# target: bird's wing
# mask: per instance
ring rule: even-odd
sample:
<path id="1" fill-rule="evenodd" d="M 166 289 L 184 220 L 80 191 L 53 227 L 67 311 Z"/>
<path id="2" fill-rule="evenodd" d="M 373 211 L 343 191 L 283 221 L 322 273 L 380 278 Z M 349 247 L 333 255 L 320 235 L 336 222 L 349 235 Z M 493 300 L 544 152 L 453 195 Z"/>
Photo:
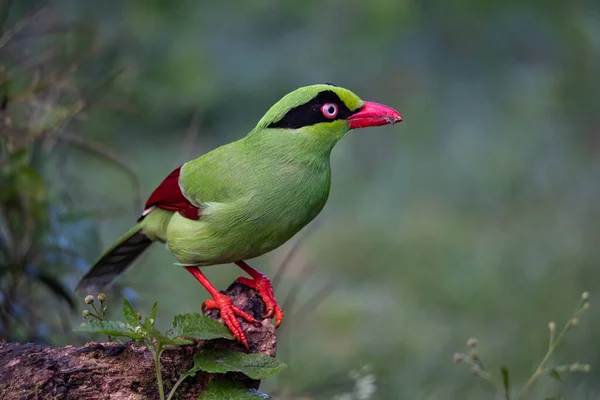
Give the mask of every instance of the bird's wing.
<path id="1" fill-rule="evenodd" d="M 144 212 L 140 218 L 142 219 L 155 207 L 178 212 L 182 215 L 193 220 L 198 220 L 200 216 L 200 209 L 192 204 L 183 193 L 179 184 L 180 172 L 182 167 L 180 166 L 170 173 L 154 191 L 150 196 L 144 207 Z"/>
<path id="2" fill-rule="evenodd" d="M 200 218 L 203 203 L 226 202 L 234 201 L 244 194 L 250 184 L 249 180 L 254 178 L 254 174 L 251 174 L 246 149 L 240 140 L 217 148 L 177 168 L 167 176 L 151 195 L 146 204 L 144 213 L 141 218 L 148 214 L 155 207 L 178 212 L 185 217 L 195 220 Z"/>

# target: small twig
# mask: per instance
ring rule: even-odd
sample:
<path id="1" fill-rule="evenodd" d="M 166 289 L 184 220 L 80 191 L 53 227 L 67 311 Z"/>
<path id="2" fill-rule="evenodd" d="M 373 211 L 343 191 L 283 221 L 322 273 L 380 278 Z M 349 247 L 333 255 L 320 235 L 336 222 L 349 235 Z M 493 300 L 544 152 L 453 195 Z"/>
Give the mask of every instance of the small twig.
<path id="1" fill-rule="evenodd" d="M 8 221 L 7 214 L 4 209 L 4 207 L 0 206 L 0 243 L 4 243 L 2 247 L 6 249 L 6 257 L 14 260 L 15 257 L 14 252 L 15 252 L 14 237 L 11 230 L 8 227 Z"/>
<path id="2" fill-rule="evenodd" d="M 462 358 L 460 360 L 466 363 L 470 366 L 473 373 L 482 378 L 487 382 L 491 384 L 498 392 L 502 392 L 502 386 L 496 382 L 488 371 L 484 369 L 481 363 L 475 362 L 469 357 L 461 354 Z"/>
<path id="3" fill-rule="evenodd" d="M 41 75 L 40 70 L 42 67 L 40 66 L 34 71 L 30 82 L 27 87 L 20 92 L 14 95 L 11 100 L 13 102 L 21 101 L 34 94 L 42 84 L 41 83 Z"/>
<path id="4" fill-rule="evenodd" d="M 316 293 L 297 311 L 293 314 L 292 318 L 294 318 L 297 323 L 301 322 L 309 313 L 311 311 L 317 308 L 317 306 L 323 302 L 333 291 L 335 284 L 333 280 L 330 280 Z"/>
<path id="5" fill-rule="evenodd" d="M 108 148 L 98 143 L 67 133 L 62 133 L 54 137 L 56 140 L 74 148 L 90 153 L 111 163 L 123 171 L 128 177 L 132 186 L 134 202 L 134 211 L 137 216 L 141 213 L 141 206 L 142 202 L 141 198 L 139 181 L 136 175 L 117 154 Z"/>
<path id="6" fill-rule="evenodd" d="M 88 90 L 84 100 L 86 104 L 86 108 L 88 109 L 93 107 L 97 107 L 100 101 L 99 99 L 106 93 L 106 88 L 110 86 L 114 81 L 118 77 L 125 71 L 125 68 L 116 68 L 111 71 L 107 72 L 105 76 L 98 80 L 98 83 Z M 114 107 L 116 105 L 111 100 L 110 105 Z M 86 58 L 84 57 L 83 56 L 82 61 Z M 84 56 L 88 55 L 84 53 Z"/>
<path id="7" fill-rule="evenodd" d="M 315 231 L 318 226 L 318 222 L 314 222 L 306 228 L 301 234 L 292 247 L 287 253 L 283 260 L 280 264 L 271 282 L 274 289 L 277 287 L 283 277 L 291 262 L 294 257 L 299 249 L 302 243 Z"/>
<path id="8" fill-rule="evenodd" d="M 4 33 L 4 26 L 8 17 L 11 8 L 13 3 L 13 0 L 2 0 L 0 7 L 0 35 Z"/>
<path id="9" fill-rule="evenodd" d="M 26 212 L 24 218 L 24 230 L 20 241 L 17 246 L 16 253 L 16 257 L 17 263 L 25 265 L 26 264 L 33 246 L 34 244 L 34 236 L 36 232 L 36 220 L 32 218 L 31 213 L 27 212 L 28 208 L 24 201 L 22 207 Z"/>
<path id="10" fill-rule="evenodd" d="M 18 41 L 33 39 L 40 37 L 46 37 L 50 35 L 56 35 L 71 32 L 75 30 L 89 30 L 91 24 L 87 24 L 84 22 L 71 22 L 62 24 L 58 23 L 53 25 L 43 30 L 32 32 L 24 32 L 17 38 L 12 39 Z"/>
<path id="11" fill-rule="evenodd" d="M 295 281 L 288 293 L 282 304 L 282 310 L 292 310 L 294 306 L 303 283 L 307 282 L 308 279 L 314 270 L 316 265 L 312 264 L 303 263 L 298 273 L 304 278 Z M 292 318 L 288 318 L 287 322 L 280 327 L 280 343 L 282 343 L 281 347 L 285 346 L 284 348 L 288 354 L 291 352 L 293 347 L 289 339 L 296 321 Z M 284 392 L 289 391 L 291 386 L 289 383 L 291 377 L 287 374 L 282 374 L 277 378 L 278 382 L 282 382 L 283 387 L 280 389 Z"/>
<path id="12" fill-rule="evenodd" d="M 96 314 L 95 314 L 91 312 L 90 311 L 90 315 L 97 317 L 99 320 L 103 320 L 103 316 L 101 314 L 97 309 L 93 302 L 92 301 L 91 305 L 94 310 Z"/>
<path id="13" fill-rule="evenodd" d="M 560 344 L 564 338 L 567 332 L 575 326 L 581 314 L 589 307 L 589 303 L 587 301 L 586 294 L 583 294 L 583 304 L 575 313 L 573 317 L 567 322 L 558 336 L 554 340 L 555 332 L 555 326 L 554 322 L 550 322 L 549 326 L 550 330 L 550 339 L 547 352 L 534 373 L 527 382 L 520 394 L 518 398 L 520 400 L 529 392 L 538 378 L 546 373 L 548 371 L 544 368 L 556 349 Z"/>
<path id="14" fill-rule="evenodd" d="M 312 263 L 308 264 L 304 263 L 300 268 L 298 273 L 303 277 L 296 282 L 290 289 L 287 296 L 283 302 L 282 309 L 287 310 L 291 310 L 303 285 L 309 278 L 312 274 L 315 268 L 315 264 Z"/>
<path id="15" fill-rule="evenodd" d="M 199 130 L 202 120 L 202 115 L 198 109 L 194 113 L 187 128 L 186 133 L 184 139 L 181 144 L 180 151 L 180 158 L 182 159 L 182 163 L 188 161 L 192 156 L 193 145 L 197 138 L 199 134 Z"/>
<path id="16" fill-rule="evenodd" d="M 47 6 L 43 6 L 22 19 L 17 23 L 10 29 L 6 31 L 2 37 L 0 37 L 0 49 L 4 47 L 13 37 L 16 34 L 36 19 L 40 14 L 46 10 Z"/>

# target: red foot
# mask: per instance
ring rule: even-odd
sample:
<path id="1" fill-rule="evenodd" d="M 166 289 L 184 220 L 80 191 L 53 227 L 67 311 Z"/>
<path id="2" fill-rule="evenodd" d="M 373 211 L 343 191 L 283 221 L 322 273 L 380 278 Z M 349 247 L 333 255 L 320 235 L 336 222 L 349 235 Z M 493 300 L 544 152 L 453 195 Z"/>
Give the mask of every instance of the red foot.
<path id="1" fill-rule="evenodd" d="M 236 315 L 251 323 L 260 324 L 257 320 L 237 307 L 233 305 L 231 299 L 223 294 L 219 293 L 214 295 L 214 299 L 206 300 L 202 305 L 202 310 L 204 313 L 208 309 L 219 309 L 222 318 L 225 324 L 231 331 L 237 340 L 246 347 L 247 352 L 249 348 L 246 336 Z"/>
<path id="2" fill-rule="evenodd" d="M 266 312 L 261 318 L 270 318 L 275 317 L 276 321 L 276 327 L 279 327 L 284 317 L 284 315 L 274 296 L 273 289 L 269 278 L 262 274 L 258 275 L 253 279 L 242 277 L 238 278 L 237 281 L 245 285 L 258 291 L 266 306 Z"/>

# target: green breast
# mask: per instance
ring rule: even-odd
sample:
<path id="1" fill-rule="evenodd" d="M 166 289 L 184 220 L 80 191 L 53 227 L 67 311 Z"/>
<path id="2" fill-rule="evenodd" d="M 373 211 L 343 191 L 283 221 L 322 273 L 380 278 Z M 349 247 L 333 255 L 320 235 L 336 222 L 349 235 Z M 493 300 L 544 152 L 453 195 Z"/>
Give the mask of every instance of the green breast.
<path id="1" fill-rule="evenodd" d="M 328 160 L 318 168 L 291 164 L 281 165 L 273 170 L 272 175 L 265 179 L 266 185 L 260 185 L 249 200 L 253 204 L 248 207 L 253 215 L 251 223 L 260 225 L 260 229 L 264 230 L 263 245 L 264 250 L 268 251 L 283 244 L 317 216 L 323 208 L 328 198 L 330 186 L 330 170 Z"/>
<path id="2" fill-rule="evenodd" d="M 208 153 L 202 162 L 192 166 L 195 173 L 185 172 L 185 179 L 194 178 L 194 184 L 187 184 L 186 193 L 203 208 L 203 214 L 199 221 L 192 221 L 175 213 L 167 229 L 167 244 L 175 256 L 183 263 L 206 265 L 224 263 L 256 257 L 279 247 L 315 218 L 323 208 L 329 195 L 330 181 L 329 152 L 317 153 L 312 151 L 307 154 L 290 153 L 291 149 L 284 143 L 275 148 L 249 145 L 237 141 L 235 146 L 222 155 Z"/>

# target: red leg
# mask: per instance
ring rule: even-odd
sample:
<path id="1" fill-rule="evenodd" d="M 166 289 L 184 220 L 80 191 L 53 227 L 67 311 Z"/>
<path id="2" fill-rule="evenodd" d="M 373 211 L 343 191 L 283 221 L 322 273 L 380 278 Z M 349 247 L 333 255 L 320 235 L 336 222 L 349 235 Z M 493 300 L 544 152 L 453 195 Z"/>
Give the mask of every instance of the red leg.
<path id="1" fill-rule="evenodd" d="M 276 321 L 276 327 L 278 327 L 285 316 L 277 302 L 274 295 L 272 286 L 268 277 L 253 268 L 243 261 L 237 261 L 236 264 L 251 276 L 254 279 L 249 279 L 241 276 L 237 281 L 245 285 L 258 291 L 265 304 L 267 309 L 265 314 L 261 318 L 270 318 L 275 317 Z"/>
<path id="2" fill-rule="evenodd" d="M 204 312 L 208 309 L 219 309 L 223 320 L 226 325 L 231 331 L 239 342 L 243 344 L 248 351 L 249 347 L 246 336 L 236 316 L 236 315 L 251 323 L 259 323 L 257 320 L 237 307 L 233 305 L 231 299 L 217 290 L 200 270 L 198 267 L 185 267 L 185 269 L 193 275 L 207 290 L 213 298 L 213 300 L 207 300 L 202 305 L 202 311 Z"/>

